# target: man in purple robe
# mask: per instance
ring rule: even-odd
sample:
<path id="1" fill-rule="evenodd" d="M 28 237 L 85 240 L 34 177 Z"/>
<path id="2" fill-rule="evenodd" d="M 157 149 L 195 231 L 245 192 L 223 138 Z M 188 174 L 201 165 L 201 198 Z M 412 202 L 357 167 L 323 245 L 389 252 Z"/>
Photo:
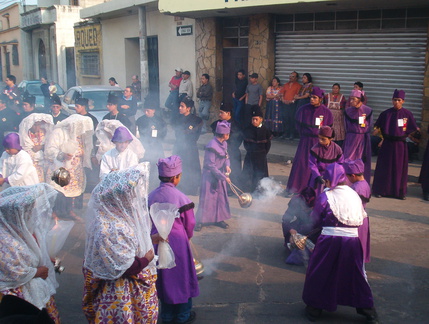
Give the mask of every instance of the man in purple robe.
<path id="1" fill-rule="evenodd" d="M 298 110 L 295 116 L 296 128 L 300 136 L 300 140 L 293 163 L 291 172 L 288 180 L 286 192 L 289 194 L 301 192 L 308 184 L 311 176 L 311 171 L 308 164 L 310 152 L 310 150 L 318 141 L 318 134 L 319 128 L 325 125 L 332 126 L 333 122 L 333 116 L 331 112 L 322 102 L 324 95 L 323 90 L 317 87 L 313 87 L 312 93 L 310 97 L 310 103 L 302 106 Z"/>
<path id="2" fill-rule="evenodd" d="M 366 181 L 370 184 L 371 176 L 371 145 L 370 132 L 373 120 L 372 119 L 372 109 L 364 104 L 365 97 L 362 91 L 358 90 L 353 90 L 349 98 L 351 106 L 345 109 L 345 121 L 346 135 L 343 148 L 344 154 L 344 158 L 347 160 L 353 160 L 362 159 L 365 165 L 364 176 Z"/>
<path id="3" fill-rule="evenodd" d="M 419 178 L 419 182 L 422 185 L 423 197 L 424 200 L 429 201 L 429 140 L 425 151 L 425 152 L 423 161 Z M 429 126 L 428 128 L 428 133 L 429 131 Z"/>
<path id="4" fill-rule="evenodd" d="M 393 101 L 393 107 L 382 112 L 374 125 L 376 129 L 372 135 L 376 135 L 381 132 L 383 140 L 379 153 L 376 166 L 372 188 L 374 196 L 378 198 L 385 196 L 393 197 L 404 200 L 406 199 L 408 174 L 408 151 L 406 141 L 408 135 L 418 129 L 412 113 L 408 110 L 402 107 L 405 99 L 405 91 L 396 89 L 393 94 L 392 103 Z"/>
<path id="5" fill-rule="evenodd" d="M 332 312 L 336 310 L 338 305 L 356 307 L 357 313 L 366 316 L 368 323 L 378 323 L 377 315 L 374 306 L 372 293 L 366 277 L 363 262 L 363 254 L 361 245 L 358 235 L 358 229 L 366 215 L 358 194 L 346 184 L 346 177 L 344 169 L 340 164 L 334 163 L 328 166 L 324 175 L 328 189 L 320 194 L 316 201 L 311 216 L 315 227 L 321 227 L 322 231 L 316 243 L 314 250 L 310 258 L 307 270 L 303 293 L 303 300 L 307 306 L 305 310 L 308 319 L 312 321 L 320 317 L 322 310 Z"/>
<path id="6" fill-rule="evenodd" d="M 223 121 L 216 124 L 215 137 L 209 142 L 205 148 L 205 152 L 202 175 L 202 179 L 200 191 L 200 197 L 198 209 L 196 216 L 197 223 L 195 230 L 199 232 L 204 224 L 212 223 L 222 228 L 226 229 L 230 226 L 224 221 L 231 218 L 227 189 L 227 183 L 231 182 L 229 175 L 231 173 L 230 162 L 227 151 L 227 142 L 230 132 L 230 125 L 227 121 Z"/>
<path id="7" fill-rule="evenodd" d="M 312 147 L 310 151 L 309 164 L 311 171 L 310 180 L 308 186 L 309 186 L 315 189 L 316 197 L 320 194 L 324 187 L 323 174 L 329 164 L 334 163 L 341 163 L 344 161 L 343 154 L 341 147 L 333 141 L 335 134 L 333 128 L 326 126 L 322 126 L 318 131 L 319 142 Z"/>
<path id="8" fill-rule="evenodd" d="M 179 191 L 176 187 L 180 181 L 182 170 L 182 162 L 179 156 L 173 156 L 163 159 L 159 159 L 158 164 L 159 177 L 161 181 L 160 186 L 149 194 L 148 199 L 149 208 L 153 203 L 168 203 L 176 205 L 179 210 L 180 217 L 176 218 L 168 238 L 169 243 L 174 253 L 176 266 L 170 269 L 158 269 L 157 289 L 161 304 L 161 317 L 164 323 L 193 323 L 197 315 L 192 310 L 192 298 L 199 295 L 199 290 L 197 277 L 194 263 L 189 241 L 192 237 L 195 224 L 195 219 L 193 210 L 194 205 L 185 194 Z M 157 234 L 157 230 L 154 226 L 152 230 L 152 235 Z"/>
<path id="9" fill-rule="evenodd" d="M 359 159 L 354 161 L 346 161 L 343 165 L 348 179 L 351 183 L 351 188 L 356 191 L 361 199 L 363 208 L 365 209 L 366 205 L 369 201 L 371 196 L 371 189 L 368 183 L 364 177 L 364 165 L 363 160 Z M 362 245 L 364 255 L 364 259 L 365 263 L 370 262 L 370 239 L 369 220 L 369 216 L 363 219 L 363 223 L 358 229 L 358 235 Z"/>

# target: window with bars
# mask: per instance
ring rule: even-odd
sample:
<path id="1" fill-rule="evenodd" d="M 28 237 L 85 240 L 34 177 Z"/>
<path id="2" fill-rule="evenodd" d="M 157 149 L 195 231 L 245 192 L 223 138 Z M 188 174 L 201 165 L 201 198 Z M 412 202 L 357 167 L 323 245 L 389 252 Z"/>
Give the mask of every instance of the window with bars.
<path id="1" fill-rule="evenodd" d="M 347 30 L 384 29 L 427 28 L 427 24 L 429 19 L 429 8 L 407 8 L 403 9 L 391 9 L 369 10 L 348 11 L 309 13 L 304 13 L 285 15 L 280 15 L 276 16 L 276 32 L 312 31 L 329 30 Z"/>
<path id="2" fill-rule="evenodd" d="M 14 66 L 18 66 L 19 64 L 19 60 L 18 45 L 13 45 L 12 48 L 12 63 Z"/>
<path id="3" fill-rule="evenodd" d="M 245 17 L 238 17 L 234 18 L 225 18 L 223 21 L 223 48 L 234 47 L 248 47 L 249 23 L 249 19 Z"/>
<path id="4" fill-rule="evenodd" d="M 100 74 L 100 64 L 99 53 L 97 52 L 90 52 L 86 53 L 81 53 L 81 75 L 99 76 Z"/>

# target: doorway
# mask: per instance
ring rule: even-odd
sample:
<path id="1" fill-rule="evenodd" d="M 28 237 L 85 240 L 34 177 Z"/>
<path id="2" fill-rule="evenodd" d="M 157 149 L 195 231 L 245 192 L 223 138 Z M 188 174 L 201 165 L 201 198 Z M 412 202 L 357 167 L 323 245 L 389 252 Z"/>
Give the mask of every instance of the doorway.
<path id="1" fill-rule="evenodd" d="M 149 84 L 149 92 L 153 97 L 156 103 L 157 107 L 160 107 L 159 100 L 159 70 L 158 47 L 158 36 L 148 36 L 147 39 L 148 62 Z"/>
<path id="2" fill-rule="evenodd" d="M 223 99 L 225 103 L 232 105 L 233 103 L 232 97 L 232 93 L 234 89 L 236 74 L 238 70 L 243 69 L 246 73 L 247 78 L 248 56 L 248 48 L 224 48 L 223 51 Z"/>

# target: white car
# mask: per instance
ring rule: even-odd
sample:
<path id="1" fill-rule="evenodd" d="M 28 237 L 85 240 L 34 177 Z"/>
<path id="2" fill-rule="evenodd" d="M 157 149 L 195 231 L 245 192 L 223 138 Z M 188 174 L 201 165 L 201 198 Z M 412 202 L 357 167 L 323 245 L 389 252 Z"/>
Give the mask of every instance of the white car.
<path id="1" fill-rule="evenodd" d="M 89 100 L 88 105 L 88 112 L 95 116 L 100 122 L 108 112 L 106 105 L 109 94 L 113 94 L 120 98 L 123 96 L 123 91 L 121 88 L 104 85 L 87 85 L 85 86 L 75 86 L 68 89 L 62 99 L 62 107 L 65 112 L 69 114 L 75 113 L 75 103 L 76 99 L 81 98 L 85 98 Z"/>

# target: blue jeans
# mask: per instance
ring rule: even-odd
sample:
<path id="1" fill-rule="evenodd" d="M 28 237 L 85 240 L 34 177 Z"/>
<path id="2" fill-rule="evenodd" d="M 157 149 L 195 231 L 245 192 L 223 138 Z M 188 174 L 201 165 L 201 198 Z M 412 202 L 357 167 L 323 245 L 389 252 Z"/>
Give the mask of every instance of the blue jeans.
<path id="1" fill-rule="evenodd" d="M 242 100 L 241 101 L 236 98 L 233 98 L 233 102 L 234 106 L 233 111 L 233 119 L 240 124 L 242 123 L 242 109 L 244 105 L 245 102 L 244 99 Z"/>
<path id="2" fill-rule="evenodd" d="M 162 320 L 167 322 L 171 321 L 176 320 L 176 323 L 182 323 L 186 322 L 189 318 L 192 307 L 192 298 L 189 298 L 188 302 L 187 303 L 177 304 L 168 304 L 164 302 L 161 299 L 161 316 Z"/>
<path id="3" fill-rule="evenodd" d="M 211 106 L 211 101 L 207 100 L 202 100 L 201 102 L 200 100 L 199 111 L 199 117 L 203 119 L 204 120 L 208 120 L 209 118 L 209 110 Z"/>
<path id="4" fill-rule="evenodd" d="M 176 109 L 177 111 L 180 103 L 179 100 L 179 94 L 178 90 L 172 90 L 169 95 L 165 103 L 165 107 L 174 112 Z"/>

